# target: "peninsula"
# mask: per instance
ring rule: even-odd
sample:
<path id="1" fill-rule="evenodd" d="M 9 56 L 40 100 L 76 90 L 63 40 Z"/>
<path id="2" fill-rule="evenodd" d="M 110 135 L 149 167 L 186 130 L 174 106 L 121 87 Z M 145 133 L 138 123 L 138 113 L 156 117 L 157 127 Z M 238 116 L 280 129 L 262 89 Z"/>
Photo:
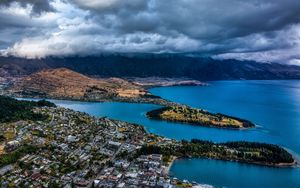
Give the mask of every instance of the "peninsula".
<path id="1" fill-rule="evenodd" d="M 176 122 L 187 123 L 198 126 L 205 126 L 221 128 L 226 128 L 241 129 L 254 127 L 255 125 L 251 122 L 247 120 L 242 119 L 225 115 L 219 113 L 215 114 L 199 109 L 193 108 L 186 106 L 168 106 L 162 108 L 156 109 L 149 112 L 147 112 L 147 117 L 154 119 L 156 119 Z"/>

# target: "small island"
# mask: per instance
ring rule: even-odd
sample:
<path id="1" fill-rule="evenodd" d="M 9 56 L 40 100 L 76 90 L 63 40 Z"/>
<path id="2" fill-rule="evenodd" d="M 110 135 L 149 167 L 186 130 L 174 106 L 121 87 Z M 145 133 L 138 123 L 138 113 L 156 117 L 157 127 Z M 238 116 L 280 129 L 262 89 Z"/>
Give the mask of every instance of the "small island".
<path id="1" fill-rule="evenodd" d="M 254 127 L 255 125 L 251 122 L 250 121 L 222 114 L 219 113 L 215 114 L 199 109 L 189 107 L 180 105 L 176 105 L 178 106 L 169 106 L 147 112 L 147 117 L 152 119 L 156 119 L 170 121 L 175 122 L 188 123 L 193 125 L 202 126 L 214 127 L 221 128 L 225 128 L 242 129 Z"/>

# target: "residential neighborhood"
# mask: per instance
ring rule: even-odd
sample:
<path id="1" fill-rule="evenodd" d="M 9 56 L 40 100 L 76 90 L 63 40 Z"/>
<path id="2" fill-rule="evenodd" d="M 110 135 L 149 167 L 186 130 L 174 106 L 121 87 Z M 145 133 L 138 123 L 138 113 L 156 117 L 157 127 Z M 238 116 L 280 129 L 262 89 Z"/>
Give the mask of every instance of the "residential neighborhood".
<path id="1" fill-rule="evenodd" d="M 87 114 L 59 107 L 42 107 L 40 108 L 35 108 L 34 112 L 50 116 L 46 121 L 20 121 L 12 123 L 3 123 L 0 127 L 5 139 L 0 139 L 0 154 L 9 154 L 22 156 L 12 164 L 0 165 L 0 187 L 6 188 L 11 187 L 50 187 L 79 188 L 84 187 L 88 188 L 97 187 L 119 188 L 132 187 L 160 187 L 164 188 L 179 187 L 201 187 L 196 183 L 178 179 L 174 177 L 169 177 L 169 169 L 170 165 L 174 159 L 173 157 L 166 159 L 162 154 L 139 155 L 137 151 L 145 145 L 152 145 L 161 146 L 170 144 L 175 145 L 179 143 L 177 141 L 147 133 L 142 126 L 110 119 L 105 117 L 101 118 L 92 117 Z"/>

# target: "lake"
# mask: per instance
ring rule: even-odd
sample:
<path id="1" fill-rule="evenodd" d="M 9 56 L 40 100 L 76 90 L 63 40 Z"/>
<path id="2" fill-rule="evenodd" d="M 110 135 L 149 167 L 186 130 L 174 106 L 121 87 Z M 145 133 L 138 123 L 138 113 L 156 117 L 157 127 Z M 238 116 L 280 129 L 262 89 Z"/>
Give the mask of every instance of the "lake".
<path id="1" fill-rule="evenodd" d="M 189 140 L 195 138 L 209 140 L 217 142 L 234 141 L 238 140 L 257 141 L 278 144 L 292 151 L 295 155 L 299 156 L 300 150 L 300 81 L 219 81 L 217 82 L 209 82 L 209 86 L 201 87 L 162 87 L 151 89 L 152 93 L 173 101 L 208 110 L 212 112 L 220 112 L 225 114 L 247 119 L 257 124 L 257 127 L 249 130 L 230 130 L 202 127 L 154 120 L 150 120 L 145 117 L 146 112 L 159 107 L 156 105 L 110 102 L 106 103 L 95 103 L 51 100 L 59 105 L 76 110 L 86 112 L 95 116 L 106 116 L 112 118 L 140 124 L 145 126 L 147 131 L 153 133 L 178 140 L 185 139 Z M 193 159 L 191 160 L 178 160 L 171 166 L 171 173 L 179 178 L 206 184 L 210 184 L 216 187 L 230 187 L 234 188 L 245 187 L 271 187 L 300 188 L 300 172 L 299 168 L 287 168 L 283 169 L 277 168 L 263 167 L 254 165 L 203 159 Z"/>
<path id="2" fill-rule="evenodd" d="M 213 137 L 205 136 L 202 138 L 218 141 L 221 136 L 225 140 L 250 140 L 261 141 L 278 144 L 294 151 L 300 154 L 300 81 L 220 81 L 218 82 L 211 82 L 209 86 L 205 87 L 177 87 L 157 88 L 150 90 L 155 94 L 167 99 L 177 102 L 200 108 L 205 109 L 211 112 L 218 112 L 238 117 L 247 119 L 257 124 L 257 128 L 244 131 L 231 131 L 218 129 L 217 131 L 212 130 L 207 134 L 211 135 L 211 131 L 215 133 Z"/>
<path id="3" fill-rule="evenodd" d="M 167 99 L 195 107 L 203 108 L 212 112 L 219 112 L 247 119 L 252 121 L 259 126 L 253 130 L 237 131 L 232 137 L 232 133 L 226 130 L 218 130 L 214 135 L 216 139 L 211 139 L 215 141 L 221 140 L 219 138 L 231 140 L 254 140 L 278 144 L 291 150 L 299 157 L 300 149 L 300 81 L 221 81 L 217 82 L 211 82 L 209 86 L 205 87 L 178 87 L 158 88 L 152 89 L 153 93 Z M 210 184 L 216 187 L 249 188 L 257 187 L 288 188 L 300 188 L 300 168 L 289 168 L 281 169 L 231 162 L 203 159 L 192 159 L 190 160 L 176 160 L 171 169 L 171 173 L 182 179 L 194 180 L 201 183 Z"/>

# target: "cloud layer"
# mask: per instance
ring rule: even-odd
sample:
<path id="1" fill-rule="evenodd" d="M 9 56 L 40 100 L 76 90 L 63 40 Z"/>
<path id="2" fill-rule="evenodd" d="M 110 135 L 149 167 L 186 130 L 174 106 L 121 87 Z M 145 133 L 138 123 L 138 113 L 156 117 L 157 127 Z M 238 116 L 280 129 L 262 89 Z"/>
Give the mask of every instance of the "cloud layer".
<path id="1" fill-rule="evenodd" d="M 0 2 L 0 48 L 2 55 L 12 55 L 31 58 L 37 58 L 52 55 L 87 55 L 111 52 L 188 52 L 212 55 L 217 58 L 227 58 L 248 59 L 262 61 L 273 61 L 285 63 L 298 63 L 300 59 L 299 53 L 300 49 L 300 1 L 296 0 L 198 0 L 174 0 L 170 1 L 154 0 L 46 0 L 5 0 Z"/>

